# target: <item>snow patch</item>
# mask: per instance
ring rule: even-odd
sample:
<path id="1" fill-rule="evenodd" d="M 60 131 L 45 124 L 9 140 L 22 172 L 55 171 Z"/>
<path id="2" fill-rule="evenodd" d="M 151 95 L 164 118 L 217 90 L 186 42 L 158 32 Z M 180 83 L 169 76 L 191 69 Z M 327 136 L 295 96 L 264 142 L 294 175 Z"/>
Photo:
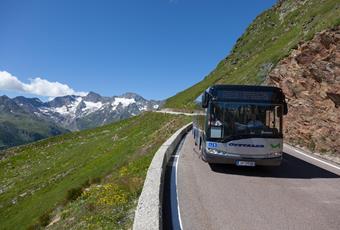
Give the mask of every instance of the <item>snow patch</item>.
<path id="1" fill-rule="evenodd" d="M 148 110 L 148 106 L 146 105 L 142 107 L 139 109 L 142 111 L 147 111 Z"/>
<path id="2" fill-rule="evenodd" d="M 39 110 L 43 112 L 44 113 L 53 112 L 58 113 L 65 116 L 66 115 L 75 116 L 75 115 L 77 108 L 77 107 L 82 100 L 82 98 L 81 97 L 77 97 L 75 101 L 72 103 L 68 105 L 65 105 L 61 107 L 51 108 L 43 108 Z"/>
<path id="3" fill-rule="evenodd" d="M 112 104 L 113 108 L 114 111 L 120 103 L 121 104 L 122 104 L 123 107 L 126 107 L 130 105 L 131 104 L 136 103 L 135 99 L 134 98 L 130 99 L 128 98 L 116 97 L 113 102 Z"/>
<path id="4" fill-rule="evenodd" d="M 61 107 L 51 108 L 52 111 L 60 114 L 66 115 L 70 113 L 68 110 L 68 107 L 67 106 L 63 106 Z"/>
<path id="5" fill-rule="evenodd" d="M 46 114 L 51 111 L 49 110 L 51 109 L 45 108 L 39 108 L 39 109 L 42 113 Z"/>
<path id="6" fill-rule="evenodd" d="M 96 111 L 102 108 L 103 105 L 102 102 L 96 102 L 84 101 L 84 102 L 86 106 L 87 107 L 83 108 L 83 111 L 87 113 L 88 114 Z"/>

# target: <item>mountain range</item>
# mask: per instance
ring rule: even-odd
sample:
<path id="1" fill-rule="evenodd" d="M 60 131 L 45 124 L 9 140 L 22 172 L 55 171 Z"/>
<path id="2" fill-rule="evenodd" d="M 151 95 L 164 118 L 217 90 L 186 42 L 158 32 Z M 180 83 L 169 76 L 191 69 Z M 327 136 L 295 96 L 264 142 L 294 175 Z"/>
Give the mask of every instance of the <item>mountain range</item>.
<path id="1" fill-rule="evenodd" d="M 146 111 L 157 110 L 162 103 L 161 101 L 147 100 L 140 96 L 134 93 L 126 93 L 120 96 L 104 97 L 94 92 L 90 92 L 85 96 L 66 95 L 68 96 L 57 97 L 50 101 L 44 102 L 37 98 L 28 98 L 21 96 L 12 99 L 6 96 L 0 96 L 0 149 L 1 149 L 42 139 L 51 136 L 62 134 L 71 131 L 81 130 L 96 127 L 134 116 Z"/>

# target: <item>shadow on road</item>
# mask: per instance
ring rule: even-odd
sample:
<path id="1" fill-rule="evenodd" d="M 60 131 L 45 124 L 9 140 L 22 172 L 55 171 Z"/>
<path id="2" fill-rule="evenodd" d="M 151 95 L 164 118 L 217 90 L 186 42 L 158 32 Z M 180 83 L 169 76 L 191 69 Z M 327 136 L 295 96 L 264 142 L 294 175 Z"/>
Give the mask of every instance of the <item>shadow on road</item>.
<path id="1" fill-rule="evenodd" d="M 245 167 L 239 167 L 232 165 L 210 164 L 211 169 L 215 172 L 220 173 L 240 175 L 248 176 L 261 177 L 287 178 L 301 179 L 322 178 L 340 178 L 340 176 L 328 171 L 321 168 L 317 166 L 304 161 L 297 158 L 288 154 L 283 154 L 283 161 L 280 167 L 270 167 L 258 166 L 253 168 Z"/>

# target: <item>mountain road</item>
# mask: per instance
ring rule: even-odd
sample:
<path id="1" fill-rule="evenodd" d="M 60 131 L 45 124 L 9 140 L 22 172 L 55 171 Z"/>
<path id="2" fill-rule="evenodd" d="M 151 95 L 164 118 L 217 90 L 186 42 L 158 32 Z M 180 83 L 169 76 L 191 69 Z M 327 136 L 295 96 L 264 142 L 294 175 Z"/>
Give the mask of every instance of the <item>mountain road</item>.
<path id="1" fill-rule="evenodd" d="M 194 145 L 193 135 L 189 133 L 185 138 L 179 153 L 177 171 L 177 183 L 178 205 L 180 222 L 183 229 L 259 229 L 263 230 L 268 229 L 340 229 L 340 168 L 331 164 L 323 163 L 313 158 L 295 153 L 293 149 L 285 148 L 284 158 L 281 167 L 239 167 L 231 165 L 210 165 L 201 160 L 198 147 Z"/>

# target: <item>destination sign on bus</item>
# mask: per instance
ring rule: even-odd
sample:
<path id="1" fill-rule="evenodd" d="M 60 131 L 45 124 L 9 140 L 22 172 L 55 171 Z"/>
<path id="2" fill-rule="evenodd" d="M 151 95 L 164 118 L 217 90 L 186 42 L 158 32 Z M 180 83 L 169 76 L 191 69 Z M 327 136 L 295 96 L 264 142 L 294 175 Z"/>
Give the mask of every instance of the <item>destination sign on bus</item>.
<path id="1" fill-rule="evenodd" d="M 246 91 L 240 91 L 222 90 L 217 92 L 217 99 L 220 100 L 240 101 L 266 101 L 271 102 L 275 101 L 279 99 L 275 93 L 274 92 Z"/>

